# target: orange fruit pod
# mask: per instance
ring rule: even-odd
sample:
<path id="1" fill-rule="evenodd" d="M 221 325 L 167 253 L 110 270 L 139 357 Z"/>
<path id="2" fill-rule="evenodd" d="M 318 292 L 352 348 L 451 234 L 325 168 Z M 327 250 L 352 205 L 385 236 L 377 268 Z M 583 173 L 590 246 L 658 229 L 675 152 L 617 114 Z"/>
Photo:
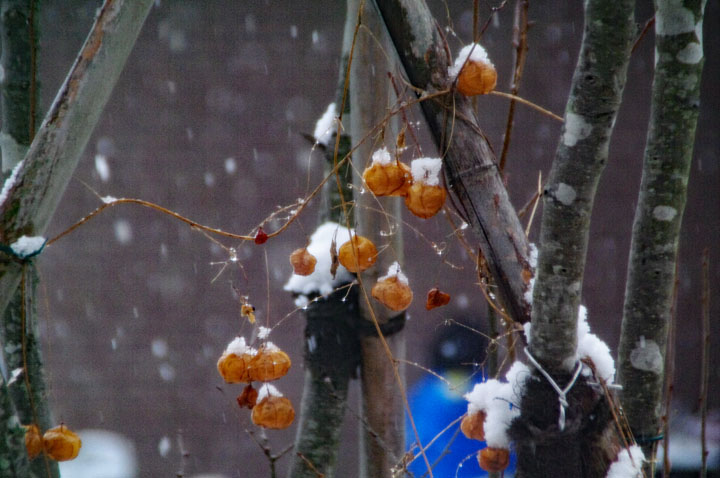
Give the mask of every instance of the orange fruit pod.
<path id="1" fill-rule="evenodd" d="M 437 288 L 433 288 L 428 292 L 427 297 L 426 306 L 426 310 L 429 310 L 446 305 L 450 302 L 450 295 L 446 293 L 441 291 Z"/>
<path id="2" fill-rule="evenodd" d="M 413 183 L 409 189 L 405 201 L 406 205 L 411 212 L 415 215 L 422 218 L 429 218 L 436 214 L 442 207 L 446 198 L 446 191 L 440 184 L 440 173 L 442 166 L 442 162 L 440 158 L 419 158 L 412 161 L 411 168 Z"/>
<path id="3" fill-rule="evenodd" d="M 480 451 L 477 456 L 478 461 L 481 468 L 489 472 L 498 472 L 504 470 L 509 464 L 509 449 L 488 447 Z"/>
<path id="4" fill-rule="evenodd" d="M 287 397 L 268 395 L 260 400 L 253 408 L 251 418 L 254 424 L 267 428 L 274 429 L 283 429 L 288 427 L 292 424 L 295 414 L 292 404 Z"/>
<path id="5" fill-rule="evenodd" d="M 497 81 L 497 72 L 486 51 L 481 45 L 476 43 L 464 46 L 459 53 L 453 65 L 449 69 L 448 73 L 451 78 L 457 77 L 457 88 L 460 93 L 467 96 L 472 96 L 489 93 L 495 88 Z"/>
<path id="6" fill-rule="evenodd" d="M 393 158 L 385 147 L 373 153 L 373 161 L 370 167 L 366 168 L 363 174 L 363 179 L 370 190 L 377 196 L 405 196 L 412 181 L 410 167 Z"/>
<path id="7" fill-rule="evenodd" d="M 355 273 L 366 270 L 376 262 L 378 252 L 375 246 L 371 240 L 362 236 L 354 235 L 350 240 L 341 245 L 338 252 L 338 260 L 348 271 Z"/>
<path id="8" fill-rule="evenodd" d="M 64 461 L 71 460 L 77 457 L 82 444 L 79 436 L 70 430 L 64 424 L 50 429 L 43 435 L 43 445 L 45 450 L 49 457 L 57 461 Z"/>
<path id="9" fill-rule="evenodd" d="M 494 90 L 497 82 L 497 73 L 492 63 L 486 62 L 477 62 L 470 59 L 464 66 L 458 76 L 457 87 L 458 91 L 466 96 L 472 96 L 486 94 Z"/>
<path id="10" fill-rule="evenodd" d="M 251 381 L 248 369 L 249 362 L 253 359 L 257 352 L 246 345 L 244 337 L 236 337 L 227 347 L 217 362 L 217 368 L 220 374 L 227 383 L 238 383 Z"/>
<path id="11" fill-rule="evenodd" d="M 291 361 L 288 355 L 273 344 L 268 342 L 265 346 L 261 347 L 256 354 L 247 365 L 247 370 L 250 380 L 255 381 L 264 381 L 262 382 L 272 381 L 286 375 L 291 366 Z"/>
<path id="12" fill-rule="evenodd" d="M 399 264 L 395 261 L 390 267 L 386 276 L 379 278 L 377 283 L 372 288 L 371 293 L 374 298 L 393 311 L 402 311 L 408 308 L 411 303 L 413 298 L 413 294 L 408 284 L 407 278 L 400 270 Z"/>
<path id="13" fill-rule="evenodd" d="M 421 218 L 426 219 L 433 216 L 442 209 L 444 203 L 446 198 L 446 190 L 441 186 L 430 186 L 420 183 L 415 183 L 409 189 L 405 201 L 407 208 L 415 215 Z"/>
<path id="14" fill-rule="evenodd" d="M 258 391 L 252 387 L 252 384 L 248 384 L 237 398 L 238 405 L 242 408 L 247 408 L 252 409 L 256 405 L 258 396 Z"/>
<path id="15" fill-rule="evenodd" d="M 307 248 L 300 248 L 292 252 L 289 258 L 289 260 L 293 268 L 295 274 L 303 276 L 308 276 L 314 272 L 317 260 L 313 255 L 308 252 Z"/>
<path id="16" fill-rule="evenodd" d="M 467 438 L 482 441 L 485 439 L 484 430 L 484 423 L 486 416 L 485 412 L 481 411 L 477 411 L 466 415 L 461 422 L 461 430 Z"/>
<path id="17" fill-rule="evenodd" d="M 25 446 L 28 454 L 28 458 L 32 460 L 42 453 L 43 449 L 43 440 L 38 427 L 33 424 L 29 425 L 25 425 L 25 436 L 24 438 L 25 442 Z"/>

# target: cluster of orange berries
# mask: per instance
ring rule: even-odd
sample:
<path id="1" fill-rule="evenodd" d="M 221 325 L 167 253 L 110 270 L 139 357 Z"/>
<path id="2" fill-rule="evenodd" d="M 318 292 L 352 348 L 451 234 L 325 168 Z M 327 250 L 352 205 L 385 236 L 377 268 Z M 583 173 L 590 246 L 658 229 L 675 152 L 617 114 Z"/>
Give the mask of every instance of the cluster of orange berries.
<path id="1" fill-rule="evenodd" d="M 257 350 L 247 346 L 243 337 L 237 337 L 228 346 L 218 361 L 217 366 L 219 373 L 227 383 L 248 383 L 243 391 L 237 398 L 238 404 L 242 407 L 246 407 L 252 410 L 251 418 L 254 424 L 267 428 L 276 429 L 283 429 L 289 427 L 294 419 L 295 413 L 292 404 L 288 398 L 284 397 L 272 386 L 266 383 L 260 387 L 261 393 L 252 386 L 253 381 L 266 382 L 274 381 L 286 375 L 291 366 L 291 361 L 288 355 L 270 342 L 266 342 Z"/>
<path id="2" fill-rule="evenodd" d="M 413 161 L 412 168 L 401 162 L 398 157 L 392 159 L 387 149 L 383 148 L 373 153 L 373 163 L 363 171 L 363 179 L 369 190 L 376 196 L 399 196 L 404 197 L 406 206 L 414 215 L 426 219 L 435 215 L 442 208 L 446 198 L 446 189 L 440 185 L 436 175 L 439 171 L 435 171 L 431 179 L 415 172 L 414 168 L 428 161 L 437 162 L 438 167 L 441 163 L 439 158 L 419 158 Z M 402 150 L 401 146 L 398 151 Z"/>
<path id="3" fill-rule="evenodd" d="M 477 459 L 481 468 L 489 472 L 498 472 L 504 470 L 509 464 L 510 453 L 508 449 L 492 447 L 488 446 L 478 452 Z M 467 438 L 481 441 L 485 441 L 484 424 L 487 415 L 484 411 L 480 410 L 469 414 L 464 417 L 461 423 L 461 430 Z"/>
<path id="4" fill-rule="evenodd" d="M 32 460 L 44 452 L 49 458 L 58 461 L 66 461 L 71 460 L 77 457 L 82 444 L 80 438 L 63 424 L 47 430 L 42 436 L 37 425 L 32 424 L 25 426 L 25 444 L 29 459 Z"/>

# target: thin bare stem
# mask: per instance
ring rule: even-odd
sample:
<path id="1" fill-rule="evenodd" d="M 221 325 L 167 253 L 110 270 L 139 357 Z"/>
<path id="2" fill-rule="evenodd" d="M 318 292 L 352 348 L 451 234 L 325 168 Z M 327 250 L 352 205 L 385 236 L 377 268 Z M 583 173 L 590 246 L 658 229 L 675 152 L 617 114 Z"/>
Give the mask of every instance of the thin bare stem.
<path id="1" fill-rule="evenodd" d="M 701 300 L 702 308 L 702 354 L 701 377 L 701 388 L 699 400 L 701 420 L 701 431 L 702 463 L 700 473 L 701 478 L 707 477 L 707 462 L 708 454 L 706 430 L 707 426 L 707 402 L 709 385 L 710 369 L 710 290 L 709 267 L 709 251 L 706 247 L 703 252 L 702 265 L 702 296 Z"/>
<path id="2" fill-rule="evenodd" d="M 527 51 L 528 11 L 529 4 L 528 0 L 517 0 L 515 11 L 515 17 L 513 29 L 513 44 L 515 48 L 515 65 L 511 89 L 511 95 L 517 95 L 518 94 L 525 63 Z M 503 143 L 502 151 L 500 156 L 499 165 L 500 172 L 504 170 L 506 163 L 514 121 L 514 113 L 517 100 L 513 99 L 510 102 Z"/>
<path id="3" fill-rule="evenodd" d="M 565 120 L 560 116 L 532 102 L 514 94 L 493 90 L 489 94 L 506 98 L 520 103 L 530 107 L 543 114 L 553 119 L 562 123 Z"/>

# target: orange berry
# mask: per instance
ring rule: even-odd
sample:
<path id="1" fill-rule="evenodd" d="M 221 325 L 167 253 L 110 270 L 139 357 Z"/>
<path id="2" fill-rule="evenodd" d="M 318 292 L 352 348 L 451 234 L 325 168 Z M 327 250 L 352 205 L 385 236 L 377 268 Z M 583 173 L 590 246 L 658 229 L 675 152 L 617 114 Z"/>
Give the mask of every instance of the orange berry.
<path id="1" fill-rule="evenodd" d="M 425 219 L 433 216 L 442 208 L 446 198 L 446 190 L 441 186 L 433 186 L 416 182 L 409 189 L 405 201 L 407 208 L 415 215 Z"/>
<path id="2" fill-rule="evenodd" d="M 486 416 L 485 412 L 481 411 L 478 411 L 474 413 L 466 415 L 461 422 L 461 430 L 467 438 L 482 441 L 485 439 L 484 432 L 484 423 Z"/>
<path id="3" fill-rule="evenodd" d="M 372 241 L 366 237 L 355 235 L 348 241 L 342 244 L 338 252 L 338 258 L 340 263 L 350 272 L 355 273 L 365 270 L 372 266 L 376 261 L 378 252 Z"/>
<path id="4" fill-rule="evenodd" d="M 24 426 L 25 430 L 25 444 L 29 459 L 32 460 L 40 454 L 43 450 L 43 440 L 39 430 L 37 426 L 33 424 Z"/>
<path id="5" fill-rule="evenodd" d="M 292 424 L 295 414 L 292 404 L 288 398 L 275 396 L 267 396 L 253 407 L 251 418 L 254 424 L 267 428 L 274 429 L 283 429 L 288 427 Z"/>
<path id="6" fill-rule="evenodd" d="M 373 287 L 371 291 L 372 296 L 377 300 L 393 311 L 402 311 L 408 308 L 412 301 L 413 297 L 412 291 L 407 283 L 401 280 L 396 276 L 390 276 L 378 281 Z"/>
<path id="7" fill-rule="evenodd" d="M 244 353 L 237 355 L 234 353 L 224 353 L 217 362 L 217 367 L 220 374 L 227 383 L 235 383 L 248 382 L 252 381 L 249 374 L 248 365 L 253 358 L 252 354 Z"/>
<path id="8" fill-rule="evenodd" d="M 314 272 L 317 260 L 314 256 L 307 251 L 307 248 L 301 248 L 292 252 L 289 258 L 290 262 L 292 264 L 295 275 L 308 276 Z"/>
<path id="9" fill-rule="evenodd" d="M 369 189 L 377 196 L 405 196 L 412 182 L 410 168 L 397 160 L 386 165 L 374 163 L 364 171 L 363 178 Z"/>
<path id="10" fill-rule="evenodd" d="M 472 96 L 490 93 L 495 88 L 497 80 L 497 72 L 492 64 L 484 62 L 477 62 L 469 59 L 464 65 L 458 76 L 457 83 L 457 88 L 460 93 L 467 96 Z"/>
<path id="11" fill-rule="evenodd" d="M 489 472 L 498 472 L 504 470 L 509 465 L 509 449 L 486 447 L 480 451 L 477 456 L 478 461 L 481 468 Z"/>
<path id="12" fill-rule="evenodd" d="M 286 375 L 291 366 L 291 360 L 287 354 L 275 346 L 268 344 L 268 346 L 261 347 L 258 351 L 257 355 L 251 359 L 247 366 L 247 373 L 251 381 L 272 381 Z"/>
<path id="13" fill-rule="evenodd" d="M 82 444 L 80 439 L 77 434 L 68 429 L 65 425 L 61 425 L 50 429 L 43 435 L 44 448 L 49 457 L 57 461 L 64 461 L 71 460 L 77 457 Z"/>

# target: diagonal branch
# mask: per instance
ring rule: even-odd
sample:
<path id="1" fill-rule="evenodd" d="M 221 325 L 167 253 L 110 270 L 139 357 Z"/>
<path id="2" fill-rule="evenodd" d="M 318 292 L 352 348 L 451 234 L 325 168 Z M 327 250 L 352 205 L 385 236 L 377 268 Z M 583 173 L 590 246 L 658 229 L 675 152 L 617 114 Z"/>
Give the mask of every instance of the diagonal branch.
<path id="1" fill-rule="evenodd" d="M 8 245 L 22 235 L 42 235 L 45 230 L 70 179 L 98 119 L 122 70 L 152 4 L 152 0 L 106 0 L 100 10 L 89 34 L 78 56 L 19 168 L 16 181 L 6 184 L 7 195 L 0 206 L 0 243 Z M 22 265 L 7 257 L 1 257 L 0 262 L 0 312 L 4 311 L 19 282 Z"/>
<path id="2" fill-rule="evenodd" d="M 471 100 L 459 94 L 448 93 L 439 97 L 437 101 L 422 101 L 422 109 L 439 150 L 445 154 L 444 169 L 451 190 L 455 193 L 463 214 L 470 224 L 498 287 L 498 294 L 509 315 L 516 321 L 527 322 L 530 318 L 530 307 L 523 297 L 528 285 L 523 278 L 531 278 L 527 240 L 507 193 L 493 153 L 488 142 L 476 122 Z M 451 58 L 433 18 L 424 0 L 375 0 L 411 83 L 428 94 L 449 89 L 451 85 L 447 73 Z"/>

